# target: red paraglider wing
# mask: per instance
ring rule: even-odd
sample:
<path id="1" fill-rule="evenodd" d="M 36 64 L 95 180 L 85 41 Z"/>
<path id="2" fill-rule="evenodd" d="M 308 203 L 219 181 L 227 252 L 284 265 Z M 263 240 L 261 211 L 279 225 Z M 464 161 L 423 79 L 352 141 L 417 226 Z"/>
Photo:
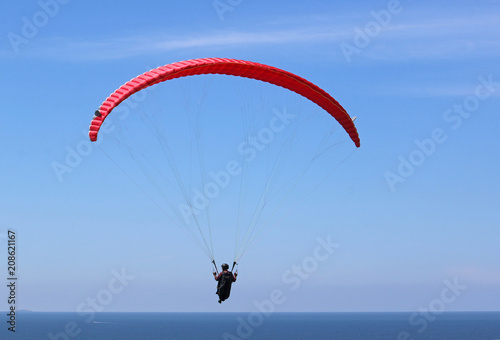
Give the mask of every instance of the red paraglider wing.
<path id="1" fill-rule="evenodd" d="M 96 141 L 99 130 L 105 119 L 116 106 L 133 94 L 143 89 L 163 81 L 188 76 L 206 74 L 220 74 L 244 77 L 267 82 L 295 92 L 307 98 L 318 105 L 333 116 L 344 128 L 358 148 L 360 144 L 360 140 L 355 126 L 351 118 L 340 104 L 326 92 L 312 83 L 292 73 L 267 65 L 247 61 L 222 58 L 202 58 L 173 63 L 149 71 L 131 80 L 123 85 L 107 98 L 100 107 L 92 121 L 90 127 L 89 136 L 91 141 Z"/>

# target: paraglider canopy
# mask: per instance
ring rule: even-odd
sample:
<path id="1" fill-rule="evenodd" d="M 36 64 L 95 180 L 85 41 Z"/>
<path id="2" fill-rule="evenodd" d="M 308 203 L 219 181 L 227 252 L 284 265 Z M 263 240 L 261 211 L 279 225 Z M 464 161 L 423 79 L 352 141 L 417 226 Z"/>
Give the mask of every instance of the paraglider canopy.
<path id="1" fill-rule="evenodd" d="M 294 74 L 275 67 L 253 62 L 233 59 L 219 58 L 202 58 L 173 63 L 149 71 L 131 80 L 119 88 L 105 100 L 92 120 L 89 133 L 90 141 L 96 141 L 99 130 L 104 121 L 114 108 L 131 95 L 145 88 L 167 80 L 188 76 L 206 74 L 221 74 L 244 77 L 259 80 L 283 87 L 304 96 L 321 107 L 336 119 L 347 132 L 356 146 L 360 146 L 359 136 L 353 121 L 344 108 L 332 97 L 328 93 L 312 83 Z"/>

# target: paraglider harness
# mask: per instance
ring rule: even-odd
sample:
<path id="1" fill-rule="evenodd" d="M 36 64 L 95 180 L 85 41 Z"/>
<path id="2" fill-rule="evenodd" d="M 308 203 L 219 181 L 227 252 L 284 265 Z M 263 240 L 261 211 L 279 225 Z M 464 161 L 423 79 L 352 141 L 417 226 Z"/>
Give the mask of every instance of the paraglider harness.
<path id="1" fill-rule="evenodd" d="M 236 264 L 238 263 L 234 262 L 232 266 L 231 271 L 223 272 L 220 273 L 223 275 L 221 275 L 219 280 L 218 281 L 216 294 L 219 296 L 219 303 L 226 300 L 230 295 L 231 286 L 233 281 L 233 274 L 232 272 Z M 215 273 L 213 273 L 219 277 L 219 273 L 217 269 L 217 267 L 215 263 L 215 259 L 211 262 L 213 263 L 215 268 Z M 237 268 L 235 274 L 237 275 Z"/>

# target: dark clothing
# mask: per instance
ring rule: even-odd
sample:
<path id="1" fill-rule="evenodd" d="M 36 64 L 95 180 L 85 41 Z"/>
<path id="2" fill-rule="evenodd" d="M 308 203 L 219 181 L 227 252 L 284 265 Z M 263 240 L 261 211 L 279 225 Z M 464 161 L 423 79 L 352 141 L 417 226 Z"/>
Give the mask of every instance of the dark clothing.
<path id="1" fill-rule="evenodd" d="M 236 280 L 236 278 L 231 272 L 227 271 L 222 271 L 222 273 L 221 271 L 217 277 L 215 277 L 216 282 L 217 281 L 220 281 L 222 276 L 224 273 L 228 273 L 231 274 L 232 280 L 232 282 L 235 282 Z"/>
<path id="2" fill-rule="evenodd" d="M 214 276 L 215 280 L 218 281 L 217 290 L 216 294 L 219 296 L 219 303 L 220 303 L 225 300 L 229 297 L 232 283 L 236 281 L 236 277 L 230 272 L 226 270 L 222 271 L 217 277 Z"/>

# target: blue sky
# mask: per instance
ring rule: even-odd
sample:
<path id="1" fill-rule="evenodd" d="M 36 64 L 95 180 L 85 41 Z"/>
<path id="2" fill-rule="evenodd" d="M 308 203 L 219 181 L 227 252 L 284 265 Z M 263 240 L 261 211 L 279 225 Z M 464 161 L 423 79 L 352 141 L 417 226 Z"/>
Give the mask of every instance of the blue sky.
<path id="1" fill-rule="evenodd" d="M 3 100 L 0 179 L 0 233 L 15 228 L 18 236 L 19 308 L 47 311 L 254 311 L 278 290 L 283 294 L 274 304 L 276 311 L 411 311 L 426 308 L 446 310 L 498 310 L 500 275 L 498 245 L 500 241 L 498 136 L 500 80 L 498 62 L 500 55 L 499 1 L 413 1 L 301 2 L 277 1 L 262 3 L 248 1 L 176 2 L 151 1 L 144 3 L 45 0 L 2 4 L 0 58 L 3 66 L 0 83 Z M 320 184 L 306 181 L 302 190 L 311 194 L 304 198 L 298 194 L 278 224 L 272 228 L 241 258 L 239 279 L 230 298 L 223 306 L 216 305 L 210 264 L 205 255 L 180 228 L 165 227 L 164 214 L 94 145 L 88 146 L 86 133 L 94 111 L 111 92 L 128 80 L 152 68 L 178 61 L 204 57 L 223 57 L 255 61 L 284 69 L 306 78 L 332 94 L 356 120 L 362 148 L 345 143 L 341 150 L 351 156 Z M 215 226 L 217 262 L 231 261 L 223 243 L 230 233 Z M 68 165 L 71 171 L 58 175 L 54 163 Z M 321 161 L 315 171 L 324 175 L 327 164 Z M 294 107 L 294 98 L 288 102 L 273 105 Z M 336 244 L 325 250 L 316 250 L 324 243 Z M 83 150 L 78 156 L 70 157 L 73 150 Z M 5 274 L 6 255 L 0 265 Z M 223 93 L 213 99 L 225 102 Z"/>

